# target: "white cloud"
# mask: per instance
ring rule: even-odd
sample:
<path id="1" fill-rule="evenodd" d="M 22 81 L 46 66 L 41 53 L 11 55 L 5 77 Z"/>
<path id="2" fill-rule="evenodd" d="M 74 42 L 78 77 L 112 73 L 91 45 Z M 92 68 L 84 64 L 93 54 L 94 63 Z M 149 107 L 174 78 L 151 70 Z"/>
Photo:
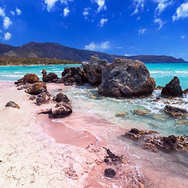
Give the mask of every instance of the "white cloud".
<path id="1" fill-rule="evenodd" d="M 12 36 L 9 32 L 8 32 L 4 34 L 4 40 L 10 40 Z"/>
<path id="2" fill-rule="evenodd" d="M 145 33 L 146 29 L 144 27 L 143 29 L 139 29 L 138 31 L 138 35 L 141 35 Z"/>
<path id="3" fill-rule="evenodd" d="M 55 3 L 59 1 L 60 2 L 63 4 L 68 5 L 68 2 L 74 1 L 72 0 L 45 0 L 45 4 L 47 5 L 47 10 L 49 13 L 54 6 L 55 6 Z"/>
<path id="4" fill-rule="evenodd" d="M 16 11 L 17 15 L 21 15 L 21 10 L 20 9 L 16 7 Z"/>
<path id="5" fill-rule="evenodd" d="M 135 9 L 131 15 L 132 16 L 138 13 L 140 8 L 142 11 L 144 8 L 144 6 L 145 0 L 134 0 L 133 2 L 135 6 Z"/>
<path id="6" fill-rule="evenodd" d="M 98 4 L 99 8 L 98 6 L 97 12 L 99 12 L 103 10 L 106 10 L 105 1 L 106 0 L 94 0 L 94 2 Z"/>
<path id="7" fill-rule="evenodd" d="M 90 44 L 85 46 L 85 49 L 88 50 L 100 50 L 109 49 L 110 48 L 109 41 L 105 41 L 107 42 L 103 42 L 99 44 L 95 44 L 95 42 L 91 42 Z"/>
<path id="8" fill-rule="evenodd" d="M 102 27 L 108 20 L 109 19 L 105 19 L 103 17 L 100 21 L 100 27 Z"/>
<path id="9" fill-rule="evenodd" d="M 84 9 L 83 14 L 86 20 L 88 18 L 89 12 L 91 8 L 89 7 L 85 8 Z"/>
<path id="10" fill-rule="evenodd" d="M 12 23 L 9 17 L 5 17 L 3 21 L 3 23 L 4 29 L 8 29 L 9 27 Z"/>
<path id="11" fill-rule="evenodd" d="M 188 17 L 188 2 L 182 4 L 177 8 L 176 12 L 172 17 L 173 21 L 180 19 L 180 18 L 183 19 L 187 17 Z"/>
<path id="12" fill-rule="evenodd" d="M 135 54 L 124 54 L 124 56 L 135 56 Z"/>
<path id="13" fill-rule="evenodd" d="M 115 48 L 117 49 L 123 49 L 123 47 L 119 46 L 117 47 Z"/>
<path id="14" fill-rule="evenodd" d="M 155 10 L 155 12 L 159 15 L 169 6 L 173 4 L 173 0 L 155 0 L 153 1 L 158 3 L 158 4 Z"/>
<path id="15" fill-rule="evenodd" d="M 0 6 L 0 16 L 5 17 L 5 9 L 2 9 Z"/>
<path id="16" fill-rule="evenodd" d="M 160 30 L 166 22 L 163 22 L 160 18 L 156 18 L 154 21 L 154 23 L 160 24 L 159 25 L 158 31 L 159 30 Z"/>
<path id="17" fill-rule="evenodd" d="M 180 39 L 183 39 L 187 37 L 184 35 L 180 37 L 182 38 Z"/>
<path id="18" fill-rule="evenodd" d="M 64 17 L 68 16 L 68 15 L 70 11 L 68 7 L 66 7 L 65 9 L 64 7 L 64 12 L 63 13 Z"/>
<path id="19" fill-rule="evenodd" d="M 14 17 L 15 13 L 14 11 L 10 11 L 10 12 Z"/>

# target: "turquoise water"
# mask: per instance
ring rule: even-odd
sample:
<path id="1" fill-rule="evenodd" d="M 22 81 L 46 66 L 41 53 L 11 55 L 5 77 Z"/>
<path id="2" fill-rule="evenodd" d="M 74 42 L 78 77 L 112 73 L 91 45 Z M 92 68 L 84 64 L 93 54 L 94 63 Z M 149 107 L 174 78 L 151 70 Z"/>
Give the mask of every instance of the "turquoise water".
<path id="1" fill-rule="evenodd" d="M 165 86 L 174 76 L 178 76 L 180 80 L 180 83 L 183 89 L 184 89 L 188 88 L 188 63 L 147 63 L 146 65 L 148 68 L 152 77 L 154 78 L 158 86 Z M 22 77 L 27 73 L 33 73 L 37 74 L 40 78 L 42 78 L 42 74 L 41 73 L 42 69 L 46 69 L 49 72 L 53 72 L 57 74 L 59 76 L 61 76 L 61 72 L 63 71 L 64 67 L 69 66 L 67 65 L 43 65 L 39 66 L 1 66 L 0 69 L 0 80 L 11 81 L 15 81 Z M 74 66 L 76 65 L 68 65 L 70 66 Z"/>

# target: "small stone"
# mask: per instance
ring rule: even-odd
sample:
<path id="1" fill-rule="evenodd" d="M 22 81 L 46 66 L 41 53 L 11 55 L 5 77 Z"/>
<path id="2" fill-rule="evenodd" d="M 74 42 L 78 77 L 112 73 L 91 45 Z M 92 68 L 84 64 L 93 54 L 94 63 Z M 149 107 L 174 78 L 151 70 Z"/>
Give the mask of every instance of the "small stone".
<path id="1" fill-rule="evenodd" d="M 4 106 L 6 107 L 10 107 L 20 109 L 19 105 L 14 102 L 15 101 L 11 101 L 9 102 Z"/>
<path id="2" fill-rule="evenodd" d="M 105 169 L 104 173 L 106 177 L 113 178 L 116 174 L 116 172 L 111 168 L 107 168 L 109 169 Z"/>
<path id="3" fill-rule="evenodd" d="M 120 113 L 118 113 L 114 116 L 117 117 L 125 117 L 126 115 L 126 113 L 122 112 Z"/>
<path id="4" fill-rule="evenodd" d="M 142 110 L 136 109 L 138 110 L 134 110 L 134 113 L 138 115 L 143 115 L 144 116 L 149 114 L 151 112 L 147 110 Z"/>
<path id="5" fill-rule="evenodd" d="M 32 95 L 31 95 L 29 99 L 31 100 L 35 100 L 36 98 L 36 96 Z"/>

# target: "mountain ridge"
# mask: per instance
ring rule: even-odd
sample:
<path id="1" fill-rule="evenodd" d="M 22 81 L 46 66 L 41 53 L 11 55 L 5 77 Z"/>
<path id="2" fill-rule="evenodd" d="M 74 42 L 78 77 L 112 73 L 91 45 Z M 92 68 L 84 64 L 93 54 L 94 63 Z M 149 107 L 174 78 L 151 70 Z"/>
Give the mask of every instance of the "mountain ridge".
<path id="1" fill-rule="evenodd" d="M 109 63 L 113 62 L 115 58 L 131 59 L 135 60 L 139 60 L 146 63 L 162 63 L 187 62 L 181 58 L 176 58 L 171 56 L 159 55 L 143 55 L 129 56 L 113 55 L 105 53 L 80 49 L 68 47 L 58 43 L 44 42 L 46 43 L 30 42 L 29 43 L 16 47 L 9 45 L 0 43 L 0 56 L 7 57 L 22 57 L 26 58 L 30 57 L 45 58 L 54 58 L 81 62 L 82 61 L 88 61 L 92 55 L 98 55 L 100 59 L 106 59 Z"/>

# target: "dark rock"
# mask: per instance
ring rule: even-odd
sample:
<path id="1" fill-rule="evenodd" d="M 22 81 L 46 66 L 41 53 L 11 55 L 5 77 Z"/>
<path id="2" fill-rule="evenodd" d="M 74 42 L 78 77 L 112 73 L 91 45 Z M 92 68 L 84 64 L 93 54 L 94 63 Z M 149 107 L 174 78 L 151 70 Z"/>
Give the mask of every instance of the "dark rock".
<path id="1" fill-rule="evenodd" d="M 185 94 L 188 94 L 188 89 L 186 89 L 182 92 Z"/>
<path id="2" fill-rule="evenodd" d="M 36 96 L 32 95 L 30 96 L 30 100 L 35 100 L 36 98 Z"/>
<path id="3" fill-rule="evenodd" d="M 115 61 L 104 69 L 102 73 L 102 81 L 99 87 L 99 94 L 106 96 L 113 97 L 122 97 L 145 96 L 151 94 L 155 88 L 156 84 L 153 78 L 151 78 L 148 70 L 144 63 L 141 62 L 137 60 L 117 59 L 115 59 Z"/>
<path id="4" fill-rule="evenodd" d="M 117 165 L 117 164 L 122 163 L 122 160 L 123 156 L 121 156 L 121 157 L 116 155 L 109 150 L 110 149 L 105 148 L 103 149 L 106 149 L 107 153 L 107 155 L 104 160 L 105 163 Z"/>
<path id="5" fill-rule="evenodd" d="M 158 86 L 154 89 L 157 90 L 161 90 L 165 87 L 159 86 Z"/>
<path id="6" fill-rule="evenodd" d="M 43 92 L 46 92 L 47 91 L 46 86 L 47 85 L 43 82 L 41 81 L 39 82 L 38 82 L 28 85 L 27 90 L 25 92 L 33 95 L 37 95 Z"/>
<path id="7" fill-rule="evenodd" d="M 63 72 L 62 73 L 62 78 L 58 80 L 58 83 L 64 83 L 66 85 L 72 85 L 74 84 L 79 85 L 83 85 L 83 84 L 88 82 L 88 80 L 87 80 L 85 72 L 83 71 L 81 67 L 65 67 Z"/>
<path id="8" fill-rule="evenodd" d="M 36 99 L 36 104 L 39 105 L 44 104 L 49 102 L 50 98 L 50 93 L 46 92 L 42 92 L 44 93 L 39 94 Z"/>
<path id="9" fill-rule="evenodd" d="M 57 82 L 58 78 L 59 79 L 57 75 L 58 74 L 52 73 L 47 74 L 46 70 L 44 68 L 42 71 L 43 77 L 44 78 L 42 78 L 44 82 Z"/>
<path id="10" fill-rule="evenodd" d="M 6 107 L 10 107 L 20 109 L 19 105 L 14 102 L 15 101 L 11 101 L 9 102 L 4 106 Z"/>
<path id="11" fill-rule="evenodd" d="M 116 174 L 115 170 L 111 169 L 113 168 L 107 168 L 109 169 L 105 169 L 104 174 L 106 177 L 113 178 Z"/>
<path id="12" fill-rule="evenodd" d="M 184 109 L 174 107 L 170 106 L 166 105 L 168 106 L 165 106 L 164 110 L 165 112 L 173 117 L 178 117 L 176 118 L 180 117 L 184 117 L 188 115 L 188 112 Z"/>
<path id="13" fill-rule="evenodd" d="M 87 78 L 88 79 L 90 84 L 93 85 L 100 85 L 101 83 L 102 74 L 102 70 L 107 66 L 108 66 L 108 62 L 105 60 L 103 60 L 99 59 L 97 55 L 93 55 L 95 56 L 91 56 L 90 61 L 91 62 L 82 62 L 82 65 L 85 72 L 86 72 Z"/>
<path id="14" fill-rule="evenodd" d="M 161 94 L 163 95 L 175 97 L 181 97 L 183 94 L 182 87 L 181 89 L 179 78 L 175 76 L 162 90 Z"/>
<path id="15" fill-rule="evenodd" d="M 20 79 L 16 82 L 14 83 L 17 84 L 24 84 L 28 83 L 32 84 L 39 81 L 39 79 L 37 75 L 35 74 L 31 74 L 27 73 L 24 77 Z"/>
<path id="16" fill-rule="evenodd" d="M 60 93 L 56 95 L 53 99 L 55 101 L 59 103 L 60 102 L 62 102 L 69 103 L 70 101 L 67 96 L 62 93 Z"/>
<path id="17" fill-rule="evenodd" d="M 130 133 L 138 135 L 140 131 L 138 129 L 134 128 L 129 131 Z"/>
<path id="18" fill-rule="evenodd" d="M 169 152 L 172 151 L 176 151 L 178 141 L 176 137 L 173 135 L 167 137 L 163 137 L 162 142 L 163 140 L 163 146 L 164 148 L 163 147 L 164 150 Z"/>

